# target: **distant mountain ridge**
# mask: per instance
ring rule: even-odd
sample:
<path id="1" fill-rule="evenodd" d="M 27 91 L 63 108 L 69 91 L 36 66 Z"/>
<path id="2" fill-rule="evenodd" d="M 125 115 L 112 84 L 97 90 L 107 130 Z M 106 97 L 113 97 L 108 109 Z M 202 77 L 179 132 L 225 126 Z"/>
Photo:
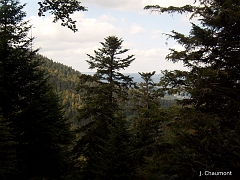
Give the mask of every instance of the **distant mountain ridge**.
<path id="1" fill-rule="evenodd" d="M 142 78 L 141 78 L 140 74 L 136 73 L 122 73 L 125 75 L 130 75 L 128 76 L 133 77 L 133 81 L 137 83 L 143 82 Z M 159 79 L 164 75 L 160 74 L 155 74 L 152 79 L 153 79 L 154 82 L 157 83 L 161 80 Z M 96 72 L 80 72 L 83 74 L 87 74 L 92 75 Z"/>

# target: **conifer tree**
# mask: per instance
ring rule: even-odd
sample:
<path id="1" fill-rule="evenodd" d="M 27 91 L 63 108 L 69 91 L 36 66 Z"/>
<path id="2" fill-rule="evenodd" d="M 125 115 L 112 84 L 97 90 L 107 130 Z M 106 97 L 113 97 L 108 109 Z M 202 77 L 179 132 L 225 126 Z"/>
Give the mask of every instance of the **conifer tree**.
<path id="1" fill-rule="evenodd" d="M 41 63 L 40 59 L 34 58 L 36 50 L 32 51 L 32 38 L 28 38 L 28 33 L 31 27 L 28 22 L 23 20 L 26 14 L 22 10 L 25 5 L 20 5 L 18 1 L 14 0 L 0 0 L 0 53 L 1 57 L 0 62 L 1 63 L 0 70 L 0 111 L 5 121 L 9 123 L 5 124 L 12 130 L 14 143 L 16 143 L 15 147 L 16 155 L 16 168 L 15 179 L 21 179 L 44 178 L 55 178 L 60 179 L 64 173 L 66 166 L 65 148 L 69 143 L 70 136 L 67 123 L 62 114 L 60 105 L 58 103 L 58 98 L 48 83 L 45 73 L 38 68 Z M 14 179 L 14 170 L 11 179 Z"/>
<path id="2" fill-rule="evenodd" d="M 123 111 L 119 105 L 119 100 L 127 98 L 127 88 L 133 83 L 131 78 L 122 74 L 119 70 L 127 68 L 134 59 L 134 55 L 129 55 L 125 58 L 117 57 L 120 55 L 128 51 L 128 49 L 122 49 L 121 45 L 123 41 L 115 36 L 110 36 L 105 38 L 105 42 L 101 42 L 103 47 L 95 51 L 95 56 L 87 55 L 91 59 L 86 61 L 90 64 L 90 69 L 97 69 L 97 72 L 93 76 L 87 75 L 81 75 L 78 90 L 80 93 L 83 104 L 79 110 L 79 120 L 84 122 L 88 118 L 87 125 L 83 126 L 80 134 L 80 138 L 75 149 L 77 153 L 77 156 L 83 158 L 83 179 L 128 179 L 130 175 L 130 168 L 128 163 L 128 142 L 129 136 L 126 127 Z"/>
<path id="3" fill-rule="evenodd" d="M 16 162 L 16 158 L 15 145 L 14 138 L 12 132 L 12 130 L 9 125 L 9 122 L 5 121 L 2 116 L 0 116 L 0 168 L 0 179 L 5 180 L 10 179 L 12 174 L 16 171 L 16 166 L 15 168 Z"/>
<path id="4" fill-rule="evenodd" d="M 192 28 L 189 36 L 173 31 L 169 36 L 177 41 L 181 45 L 184 47 L 184 51 L 178 51 L 174 49 L 170 49 L 170 53 L 166 58 L 174 62 L 182 61 L 185 66 L 189 68 L 189 71 L 182 71 L 178 70 L 174 71 L 162 71 L 166 75 L 161 83 L 168 89 L 173 89 L 191 94 L 191 98 L 182 101 L 182 104 L 190 104 L 200 109 L 210 112 L 210 111 L 222 115 L 238 116 L 240 104 L 239 97 L 240 87 L 239 82 L 240 78 L 240 74 L 239 70 L 240 64 L 239 46 L 240 40 L 239 34 L 240 30 L 239 11 L 240 6 L 239 1 L 233 0 L 208 0 L 210 1 L 199 0 L 199 6 L 192 6 L 188 5 L 181 7 L 170 7 L 166 8 L 158 6 L 147 6 L 144 8 L 155 10 L 161 13 L 167 12 L 171 13 L 175 12 L 180 13 L 192 13 L 192 17 L 199 17 L 199 24 L 192 23 Z"/>
<path id="5" fill-rule="evenodd" d="M 151 104 L 158 104 L 158 98 L 159 98 L 164 95 L 163 94 L 160 89 L 156 87 L 157 85 L 157 83 L 154 83 L 152 77 L 155 73 L 155 71 L 151 72 L 149 72 L 143 73 L 145 72 L 140 73 L 139 71 L 139 74 L 143 80 L 143 82 L 139 83 L 135 93 L 137 98 L 138 97 L 139 97 L 138 99 L 140 104 L 139 106 L 143 108 L 149 109 L 151 108 Z"/>
<path id="6" fill-rule="evenodd" d="M 139 73 L 144 82 L 139 83 L 136 87 L 132 92 L 133 100 L 135 103 L 133 109 L 135 112 L 135 116 L 132 117 L 132 126 L 131 130 L 132 134 L 131 141 L 132 152 L 131 155 L 134 162 L 136 174 L 137 178 L 141 179 L 143 176 L 141 171 L 145 163 L 145 158 L 150 156 L 151 157 L 153 153 L 156 148 L 157 143 L 156 139 L 159 139 L 161 128 L 160 129 L 162 118 L 162 110 L 160 107 L 160 99 L 163 95 L 161 89 L 157 89 L 157 84 L 153 82 L 152 77 L 155 73 L 155 71 L 151 72 Z"/>
<path id="7" fill-rule="evenodd" d="M 161 82 L 168 92 L 186 92 L 190 94 L 190 98 L 182 100 L 179 103 L 185 106 L 169 120 L 171 123 L 170 130 L 174 137 L 167 142 L 168 146 L 165 150 L 171 152 L 171 159 L 168 155 L 168 161 L 165 161 L 165 167 L 173 167 L 169 172 L 165 171 L 169 178 L 186 179 L 195 179 L 200 178 L 198 172 L 202 169 L 207 169 L 211 171 L 232 171 L 233 175 L 228 178 L 236 179 L 239 175 L 239 146 L 239 130 L 240 88 L 239 84 L 240 76 L 240 53 L 239 49 L 240 43 L 240 1 L 236 0 L 198 0 L 196 5 L 186 5 L 182 7 L 176 7 L 146 6 L 145 8 L 162 13 L 166 12 L 171 13 L 175 12 L 180 13 L 190 13 L 192 17 L 198 18 L 199 24 L 193 23 L 189 36 L 173 31 L 169 36 L 175 40 L 184 47 L 184 50 L 178 51 L 174 49 L 170 49 L 170 53 L 166 59 L 176 62 L 181 61 L 190 71 L 183 71 L 179 70 L 163 72 L 164 76 Z M 165 159 L 158 159 L 162 163 Z M 217 179 L 220 177 L 213 177 Z"/>

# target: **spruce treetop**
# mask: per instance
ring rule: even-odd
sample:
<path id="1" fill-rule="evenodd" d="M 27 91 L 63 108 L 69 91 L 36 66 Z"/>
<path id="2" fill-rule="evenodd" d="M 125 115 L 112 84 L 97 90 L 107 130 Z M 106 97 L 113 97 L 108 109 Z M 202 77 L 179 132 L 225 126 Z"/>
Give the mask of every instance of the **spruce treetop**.
<path id="1" fill-rule="evenodd" d="M 98 48 L 100 49 L 94 51 L 95 55 L 96 56 L 94 56 L 87 54 L 87 56 L 91 59 L 86 61 L 90 64 L 89 69 L 97 69 L 96 75 L 100 80 L 105 81 L 111 84 L 120 85 L 120 84 L 126 87 L 131 84 L 132 80 L 133 79 L 128 76 L 124 76 L 119 70 L 123 70 L 129 66 L 134 60 L 134 55 L 129 55 L 128 54 L 126 58 L 121 58 L 122 54 L 126 53 L 129 49 L 122 49 L 122 46 L 123 40 L 115 36 L 110 36 L 106 38 L 105 37 L 105 42 L 101 42 L 102 48 Z"/>

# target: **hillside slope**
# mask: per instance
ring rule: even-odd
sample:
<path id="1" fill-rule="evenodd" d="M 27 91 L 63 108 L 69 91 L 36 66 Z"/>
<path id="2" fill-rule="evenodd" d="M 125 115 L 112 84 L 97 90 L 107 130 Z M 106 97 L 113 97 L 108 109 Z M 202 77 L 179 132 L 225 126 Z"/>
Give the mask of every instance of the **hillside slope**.
<path id="1" fill-rule="evenodd" d="M 49 75 L 49 79 L 51 84 L 52 84 L 55 91 L 59 96 L 60 98 L 60 103 L 64 106 L 63 110 L 65 114 L 65 117 L 75 124 L 77 121 L 76 117 L 77 113 L 77 109 L 80 103 L 80 99 L 75 89 L 78 81 L 78 77 L 81 73 L 80 72 L 75 70 L 71 67 L 62 64 L 49 59 L 39 54 L 37 54 L 37 58 L 41 59 L 43 63 L 41 66 Z"/>

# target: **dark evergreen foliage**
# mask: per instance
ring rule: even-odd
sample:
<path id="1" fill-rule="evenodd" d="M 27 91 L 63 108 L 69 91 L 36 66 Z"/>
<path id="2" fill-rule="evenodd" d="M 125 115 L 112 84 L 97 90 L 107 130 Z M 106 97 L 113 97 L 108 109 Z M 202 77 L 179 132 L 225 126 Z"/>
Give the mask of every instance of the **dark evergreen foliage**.
<path id="1" fill-rule="evenodd" d="M 183 101 L 182 104 L 191 104 L 203 110 L 218 113 L 224 115 L 237 115 L 239 110 L 239 90 L 240 86 L 239 85 L 240 76 L 239 67 L 239 45 L 240 41 L 239 32 L 239 15 L 239 2 L 232 0 L 213 0 L 211 1 L 199 1 L 201 6 L 188 6 L 191 10 L 181 7 L 177 8 L 173 7 L 166 8 L 150 6 L 146 7 L 156 9 L 160 12 L 193 12 L 192 16 L 199 16 L 201 17 L 199 25 L 192 23 L 192 28 L 189 37 L 175 31 L 174 31 L 169 35 L 186 49 L 183 51 L 177 51 L 170 48 L 171 52 L 166 58 L 174 62 L 181 61 L 189 68 L 190 72 L 178 71 L 178 70 L 171 72 L 164 71 L 165 77 L 162 81 L 164 86 L 170 89 L 172 88 L 176 90 L 185 91 L 191 94 L 191 98 Z"/>
<path id="2" fill-rule="evenodd" d="M 131 146 L 132 150 L 131 155 L 131 159 L 133 160 L 134 168 L 134 172 L 136 179 L 144 179 L 147 177 L 142 173 L 143 169 L 142 169 L 145 164 L 145 158 L 150 157 L 154 154 L 155 150 L 158 146 L 157 143 L 161 134 L 162 129 L 161 128 L 161 122 L 163 119 L 163 111 L 160 107 L 159 99 L 163 96 L 161 89 L 155 87 L 157 84 L 153 82 L 152 77 L 155 73 L 156 72 L 143 73 L 139 73 L 144 81 L 138 84 L 138 86 L 131 92 L 132 96 L 132 100 L 136 103 L 131 107 L 135 115 L 131 119 L 132 123 L 131 128 Z"/>
<path id="3" fill-rule="evenodd" d="M 41 63 L 39 59 L 34 58 L 36 51 L 32 51 L 31 43 L 33 39 L 27 37 L 28 32 L 31 27 L 28 22 L 23 20 L 25 14 L 22 10 L 25 5 L 19 5 L 19 2 L 14 0 L 0 0 L 0 42 L 1 65 L 0 74 L 0 85 L 1 89 L 0 98 L 0 111 L 3 118 L 7 123 L 3 126 L 6 132 L 10 127 L 13 137 L 11 140 L 15 144 L 14 149 L 16 152 L 16 170 L 11 172 L 11 179 L 53 178 L 61 179 L 67 166 L 67 147 L 70 141 L 71 135 L 69 130 L 69 126 L 66 122 L 61 111 L 61 107 L 58 103 L 58 97 L 53 91 L 46 78 L 46 73 L 38 68 Z M 13 147 L 4 146 L 11 152 Z M 3 170 L 5 167 L 1 167 Z"/>
<path id="4" fill-rule="evenodd" d="M 2 116 L 0 116 L 0 168 L 0 179 L 5 180 L 9 179 L 12 177 L 11 174 L 16 173 L 16 153 L 15 148 L 16 142 L 14 141 L 14 137 L 11 129 L 9 124 L 10 123 L 5 120 L 4 120 Z"/>
<path id="5" fill-rule="evenodd" d="M 239 49 L 240 37 L 239 33 L 240 21 L 240 2 L 235 0 L 207 0 L 209 1 L 198 0 L 199 5 L 193 6 L 188 5 L 181 7 L 175 7 L 147 6 L 146 9 L 151 9 L 162 13 L 166 12 L 171 13 L 175 12 L 182 13 L 192 13 L 192 17 L 197 17 L 200 24 L 192 23 L 192 28 L 188 36 L 174 31 L 169 36 L 174 39 L 186 49 L 179 51 L 172 49 L 166 59 L 176 62 L 181 61 L 185 66 L 189 68 L 189 71 L 163 71 L 164 76 L 161 80 L 161 85 L 170 93 L 182 92 L 190 94 L 191 97 L 178 102 L 185 107 L 179 110 L 169 111 L 169 123 L 165 126 L 169 129 L 167 139 L 158 143 L 163 147 L 149 161 L 149 166 L 146 167 L 148 173 L 152 174 L 151 168 L 156 170 L 157 166 L 163 167 L 158 169 L 159 175 L 165 179 L 195 179 L 199 178 L 204 179 L 237 179 L 239 176 L 240 165 L 239 152 L 239 108 L 240 88 L 239 84 L 240 76 L 239 70 L 240 54 Z M 221 176 L 207 176 L 199 177 L 200 170 L 205 171 L 221 172 L 232 171 L 232 176 L 225 177 Z"/>
<path id="6" fill-rule="evenodd" d="M 123 111 L 119 105 L 120 100 L 127 98 L 127 87 L 132 84 L 132 80 L 129 76 L 125 76 L 121 73 L 119 71 L 129 66 L 132 61 L 134 60 L 133 55 L 123 59 L 118 57 L 117 56 L 128 51 L 127 49 L 122 49 L 121 45 L 123 41 L 115 36 L 109 36 L 101 43 L 103 47 L 95 51 L 95 56 L 88 55 L 90 60 L 86 61 L 90 64 L 91 69 L 97 69 L 97 73 L 92 76 L 88 75 L 81 75 L 78 87 L 81 97 L 83 103 L 79 110 L 79 120 L 84 121 L 88 120 L 87 124 L 80 129 L 79 134 L 79 139 L 75 148 L 76 155 L 80 160 L 80 166 L 82 169 L 83 179 L 129 179 L 131 176 L 130 172 L 131 167 L 129 163 L 128 152 L 129 138 L 129 134 L 126 127 Z"/>

